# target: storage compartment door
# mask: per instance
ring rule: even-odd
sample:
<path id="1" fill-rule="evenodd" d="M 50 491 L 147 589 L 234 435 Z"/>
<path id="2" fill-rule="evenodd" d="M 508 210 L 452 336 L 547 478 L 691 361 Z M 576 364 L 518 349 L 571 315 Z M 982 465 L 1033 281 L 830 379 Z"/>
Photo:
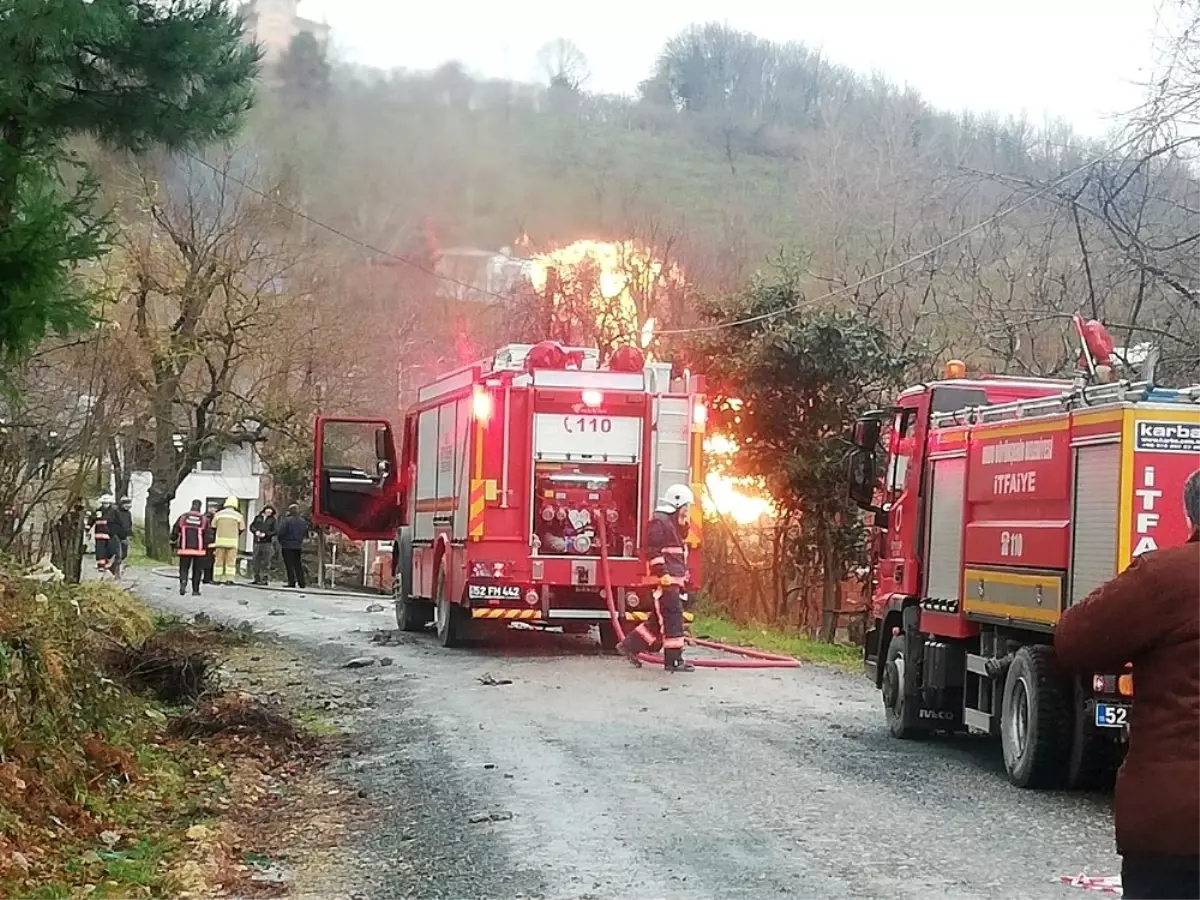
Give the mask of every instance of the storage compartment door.
<path id="1" fill-rule="evenodd" d="M 1117 572 L 1118 537 L 1120 517 L 1120 489 L 1121 449 L 1118 443 L 1077 447 L 1075 454 L 1075 467 L 1069 604 L 1073 605 L 1083 599 L 1093 590 L 1112 578 Z"/>
<path id="2" fill-rule="evenodd" d="M 933 461 L 930 466 L 929 524 L 927 530 L 927 561 L 924 577 L 924 597 L 941 600 L 961 600 L 962 568 L 962 546 L 964 519 L 966 457 L 955 457 Z"/>

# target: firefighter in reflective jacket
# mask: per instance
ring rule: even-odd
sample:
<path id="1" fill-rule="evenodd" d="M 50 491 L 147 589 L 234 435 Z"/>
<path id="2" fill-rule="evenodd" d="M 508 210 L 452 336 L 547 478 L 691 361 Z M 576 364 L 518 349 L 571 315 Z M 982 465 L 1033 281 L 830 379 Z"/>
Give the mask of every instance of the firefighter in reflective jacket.
<path id="1" fill-rule="evenodd" d="M 654 594 L 654 609 L 647 620 L 627 635 L 617 648 L 633 665 L 640 665 L 636 655 L 656 648 L 661 642 L 664 667 L 668 672 L 691 671 L 694 667 L 684 661 L 683 652 L 685 639 L 682 591 L 687 581 L 686 549 L 685 544 L 689 507 L 694 501 L 693 493 L 687 485 L 677 484 L 669 488 L 658 505 L 647 529 L 647 551 L 651 574 L 659 579 L 659 585 Z"/>
<path id="2" fill-rule="evenodd" d="M 205 516 L 201 511 L 201 504 L 199 500 L 193 500 L 190 511 L 182 514 L 175 523 L 171 532 L 170 538 L 178 558 L 179 568 L 179 592 L 181 596 L 185 594 L 188 579 L 190 574 L 193 596 L 199 596 L 201 580 L 206 568 L 206 559 L 208 546 L 207 537 L 208 524 Z"/>

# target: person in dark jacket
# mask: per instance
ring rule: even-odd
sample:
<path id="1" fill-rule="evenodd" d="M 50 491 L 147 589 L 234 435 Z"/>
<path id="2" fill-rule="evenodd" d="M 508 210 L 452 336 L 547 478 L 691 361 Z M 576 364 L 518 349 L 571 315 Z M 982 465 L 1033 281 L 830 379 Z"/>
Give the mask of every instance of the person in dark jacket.
<path id="1" fill-rule="evenodd" d="M 202 583 L 212 585 L 213 580 L 215 561 L 215 549 L 214 545 L 215 535 L 215 527 L 213 523 L 213 517 L 219 508 L 217 504 L 210 501 L 207 505 L 205 515 L 205 538 L 206 552 L 203 563 L 203 570 Z"/>
<path id="2" fill-rule="evenodd" d="M 115 578 L 120 578 L 125 549 L 130 538 L 131 518 L 129 520 L 130 527 L 126 527 L 126 521 L 120 508 L 111 501 L 105 510 L 105 518 L 108 530 L 109 570 Z"/>
<path id="3" fill-rule="evenodd" d="M 185 594 L 187 582 L 190 574 L 193 596 L 200 596 L 200 587 L 208 545 L 207 540 L 208 524 L 205 516 L 201 511 L 201 501 L 193 500 L 190 511 L 181 515 L 174 524 L 170 536 L 171 543 L 177 555 L 179 563 L 179 592 L 181 596 Z"/>
<path id="4" fill-rule="evenodd" d="M 94 552 L 97 569 L 101 571 L 111 571 L 113 563 L 114 545 L 111 534 L 110 521 L 114 507 L 111 495 L 102 495 L 99 500 L 98 508 L 91 517 L 90 526 L 93 532 Z"/>
<path id="5" fill-rule="evenodd" d="M 273 506 L 267 505 L 252 521 L 250 529 L 254 539 L 253 572 L 253 584 L 266 586 L 269 582 L 269 571 L 272 560 L 277 527 L 276 513 Z"/>
<path id="6" fill-rule="evenodd" d="M 131 505 L 131 499 L 127 496 L 121 496 L 115 515 L 120 519 L 121 527 L 125 535 L 121 542 L 122 561 L 128 560 L 130 553 L 130 544 L 133 531 L 133 522 Z"/>
<path id="7" fill-rule="evenodd" d="M 1127 754 L 1116 781 L 1114 812 L 1117 848 L 1122 857 L 1122 889 L 1125 898 L 1200 898 L 1200 469 L 1189 477 L 1184 490 L 1184 505 L 1193 532 L 1183 546 L 1155 550 L 1137 557 L 1128 568 L 1063 614 L 1055 628 L 1054 647 L 1060 666 L 1087 674 L 1133 665 L 1134 695 Z"/>
<path id="8" fill-rule="evenodd" d="M 688 577 L 685 541 L 689 507 L 694 501 L 693 493 L 686 485 L 676 484 L 667 489 L 647 527 L 647 552 L 651 574 L 658 579 L 659 585 L 654 594 L 654 609 L 647 620 L 632 631 L 618 644 L 618 651 L 635 666 L 640 666 L 638 655 L 654 648 L 661 642 L 664 667 L 668 672 L 692 671 L 694 667 L 683 659 L 685 642 L 683 593 Z"/>
<path id="9" fill-rule="evenodd" d="M 276 534 L 287 573 L 287 586 L 305 588 L 306 583 L 302 560 L 302 547 L 309 530 L 309 524 L 300 513 L 299 508 L 295 503 L 289 506 L 287 515 L 279 525 Z"/>

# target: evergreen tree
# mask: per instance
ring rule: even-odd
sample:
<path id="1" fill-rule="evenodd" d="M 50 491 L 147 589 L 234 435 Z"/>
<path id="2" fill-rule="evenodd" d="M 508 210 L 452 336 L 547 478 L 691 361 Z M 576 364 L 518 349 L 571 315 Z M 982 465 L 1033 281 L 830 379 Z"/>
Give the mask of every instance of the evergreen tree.
<path id="1" fill-rule="evenodd" d="M 91 301 L 73 280 L 74 269 L 104 252 L 108 223 L 98 208 L 95 178 L 71 148 L 72 138 L 92 135 L 109 148 L 139 152 L 158 144 L 174 150 L 231 135 L 252 103 L 259 51 L 243 40 L 243 21 L 220 0 L 0 0 L 0 364 L 14 360 L 51 330 L 63 331 L 89 323 Z"/>
<path id="2" fill-rule="evenodd" d="M 312 33 L 301 31 L 293 37 L 287 50 L 279 61 L 278 74 L 287 90 L 291 93 L 294 101 L 304 105 L 325 95 L 329 87 L 331 68 L 327 60 L 325 51 Z"/>

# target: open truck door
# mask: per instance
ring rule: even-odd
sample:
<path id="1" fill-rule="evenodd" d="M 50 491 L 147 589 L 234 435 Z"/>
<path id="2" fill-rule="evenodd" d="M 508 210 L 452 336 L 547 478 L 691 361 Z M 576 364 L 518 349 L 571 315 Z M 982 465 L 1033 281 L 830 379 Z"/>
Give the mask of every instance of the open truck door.
<path id="1" fill-rule="evenodd" d="M 318 417 L 315 424 L 314 524 L 332 526 L 353 540 L 392 541 L 403 519 L 406 474 L 399 464 L 391 426 L 386 420 L 378 419 Z"/>

